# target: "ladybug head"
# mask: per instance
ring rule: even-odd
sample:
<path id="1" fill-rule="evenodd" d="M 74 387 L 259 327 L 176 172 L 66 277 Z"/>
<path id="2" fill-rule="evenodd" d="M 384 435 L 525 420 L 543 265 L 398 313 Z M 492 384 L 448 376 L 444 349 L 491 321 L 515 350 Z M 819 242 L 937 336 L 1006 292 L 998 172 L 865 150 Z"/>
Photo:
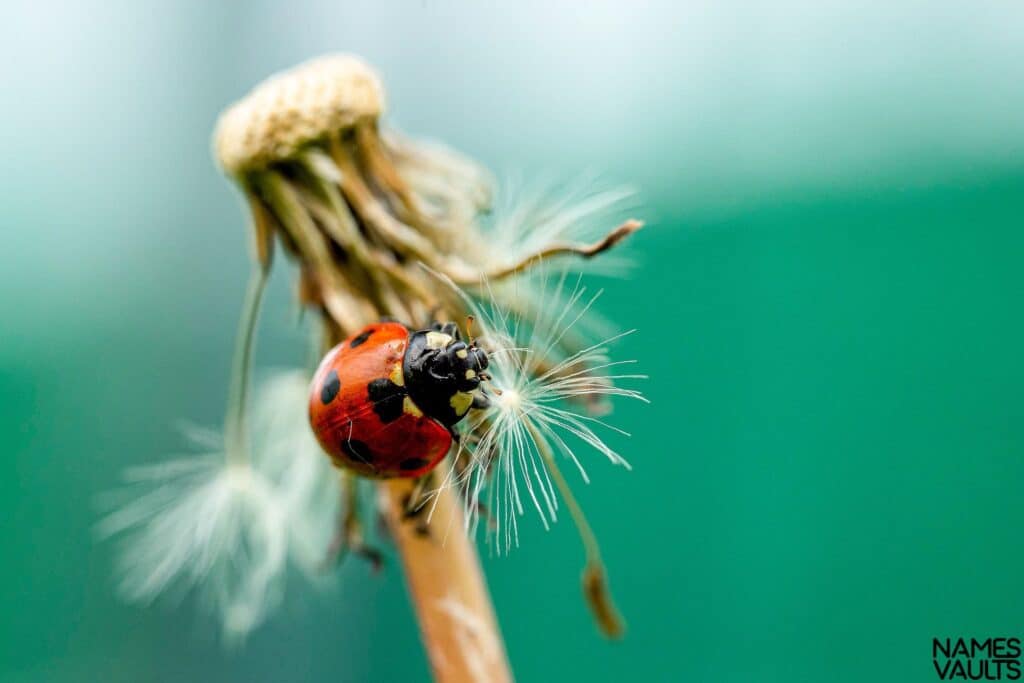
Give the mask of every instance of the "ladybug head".
<path id="1" fill-rule="evenodd" d="M 485 371 L 489 363 L 487 353 L 472 340 L 469 344 L 462 340 L 455 323 L 435 324 L 431 329 L 412 333 L 404 360 L 404 371 L 405 383 L 411 399 L 425 414 L 450 427 L 462 419 L 471 407 L 487 407 L 487 398 L 477 391 L 481 381 L 489 378 Z"/>

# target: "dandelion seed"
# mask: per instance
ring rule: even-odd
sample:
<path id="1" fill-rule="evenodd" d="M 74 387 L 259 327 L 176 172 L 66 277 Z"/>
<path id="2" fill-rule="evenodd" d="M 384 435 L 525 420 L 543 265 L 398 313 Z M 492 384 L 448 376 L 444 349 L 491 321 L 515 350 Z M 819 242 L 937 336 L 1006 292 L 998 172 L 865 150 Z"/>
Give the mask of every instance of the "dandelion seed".
<path id="1" fill-rule="evenodd" d="M 268 480 L 252 468 L 244 465 L 224 465 L 224 452 L 215 452 L 131 470 L 125 474 L 131 491 L 143 493 L 104 519 L 97 530 L 104 536 L 126 533 L 123 552 L 119 559 L 122 595 L 130 601 L 148 604 L 164 592 L 198 590 L 205 605 L 222 617 L 225 636 L 236 640 L 258 625 L 278 600 L 287 547 L 286 520 L 281 501 Z"/>
<path id="2" fill-rule="evenodd" d="M 250 284 L 240 325 L 223 439 L 213 431 L 188 427 L 187 436 L 204 451 L 197 455 L 126 472 L 127 489 L 121 493 L 133 498 L 99 522 L 100 536 L 122 535 L 124 539 L 119 564 L 122 594 L 130 601 L 150 603 L 163 593 L 196 591 L 207 608 L 220 616 L 226 640 L 238 641 L 261 623 L 280 598 L 289 553 L 299 567 L 311 572 L 316 565 L 314 555 L 325 547 L 337 494 L 332 499 L 324 485 L 336 479 L 324 475 L 322 459 L 308 430 L 302 406 L 308 380 L 301 372 L 274 375 L 259 393 L 254 411 L 260 426 L 257 450 L 250 448 L 248 389 L 249 368 L 265 273 L 260 269 Z"/>
<path id="3" fill-rule="evenodd" d="M 475 307 L 495 359 L 491 367 L 491 408 L 468 431 L 481 431 L 470 450 L 470 463 L 462 482 L 466 492 L 467 525 L 472 531 L 479 522 L 479 502 L 488 487 L 487 504 L 495 518 L 497 549 L 506 552 L 517 543 L 517 518 L 522 512 L 525 497 L 537 512 L 545 528 L 558 517 L 557 484 L 552 480 L 553 454 L 558 454 L 573 464 L 585 482 L 589 478 L 575 446 L 580 443 L 605 457 L 610 463 L 630 469 L 628 461 L 604 442 L 600 432 L 605 430 L 628 436 L 627 432 L 578 408 L 581 404 L 593 406 L 600 399 L 623 397 L 647 402 L 640 391 L 619 386 L 618 382 L 645 379 L 645 375 L 627 371 L 636 361 L 610 359 L 608 349 L 611 344 L 634 331 L 627 331 L 581 348 L 558 360 L 559 346 L 591 310 L 600 293 L 590 294 L 578 276 L 571 284 L 565 272 L 553 284 L 545 281 L 542 300 L 564 301 L 560 308 L 543 307 L 541 315 L 529 321 L 491 302 Z"/>
<path id="4" fill-rule="evenodd" d="M 337 471 L 332 468 L 309 428 L 306 407 L 310 377 L 306 371 L 286 370 L 269 373 L 257 392 L 254 409 L 255 457 L 256 467 L 271 480 L 280 498 L 287 524 L 290 558 L 312 580 L 321 581 L 326 551 L 336 532 L 340 498 Z"/>
<path id="5" fill-rule="evenodd" d="M 586 483 L 589 477 L 574 446 L 578 442 L 606 457 L 612 464 L 629 468 L 629 463 L 605 442 L 599 431 L 608 430 L 627 436 L 626 432 L 580 408 L 580 404 L 594 409 L 597 400 L 619 397 L 648 401 L 638 390 L 617 386 L 617 382 L 647 378 L 627 369 L 634 361 L 614 361 L 608 356 L 609 345 L 632 332 L 624 332 L 582 347 L 565 344 L 565 340 L 588 314 L 601 292 L 590 295 L 579 274 L 573 281 L 565 270 L 552 286 L 542 277 L 543 302 L 564 301 L 557 309 L 545 304 L 536 307 L 537 314 L 529 319 L 503 308 L 492 296 L 481 304 L 442 275 L 433 274 L 449 286 L 478 319 L 494 362 L 490 366 L 490 406 L 467 428 L 457 457 L 463 464 L 460 472 L 447 478 L 441 487 L 456 486 L 463 491 L 465 527 L 472 536 L 479 525 L 481 500 L 485 495 L 493 527 L 488 527 L 487 540 L 499 554 L 519 544 L 519 519 L 525 512 L 524 499 L 535 509 L 546 530 L 555 521 L 562 498 L 580 535 L 587 559 L 582 578 L 584 593 L 601 630 L 610 637 L 619 637 L 625 629 L 611 598 L 598 541 L 559 466 L 557 455 L 573 463 Z M 493 291 L 486 281 L 480 289 L 489 294 Z"/>
<path id="6" fill-rule="evenodd" d="M 289 561 L 314 581 L 322 580 L 322 562 L 335 530 L 339 500 L 337 478 L 308 429 L 304 406 L 309 378 L 302 370 L 272 372 L 259 386 L 254 403 L 256 445 L 251 462 L 229 465 L 222 437 L 214 431 L 185 425 L 185 436 L 203 451 L 155 465 L 133 468 L 125 473 L 126 488 L 118 493 L 128 501 L 102 520 L 97 528 L 101 536 L 123 535 L 123 551 L 118 560 L 122 595 L 131 602 L 150 603 L 160 595 L 196 589 L 204 605 L 222 618 L 225 637 L 237 641 L 261 623 L 279 601 Z"/>

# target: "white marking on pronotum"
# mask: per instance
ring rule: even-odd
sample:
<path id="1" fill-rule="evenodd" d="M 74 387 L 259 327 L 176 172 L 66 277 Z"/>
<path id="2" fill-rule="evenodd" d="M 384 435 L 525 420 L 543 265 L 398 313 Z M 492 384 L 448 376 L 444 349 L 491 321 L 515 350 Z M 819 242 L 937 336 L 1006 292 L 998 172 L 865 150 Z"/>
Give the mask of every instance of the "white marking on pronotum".
<path id="1" fill-rule="evenodd" d="M 444 349 L 451 343 L 454 341 L 452 337 L 444 333 L 433 331 L 426 332 L 425 342 L 427 347 L 431 349 Z"/>

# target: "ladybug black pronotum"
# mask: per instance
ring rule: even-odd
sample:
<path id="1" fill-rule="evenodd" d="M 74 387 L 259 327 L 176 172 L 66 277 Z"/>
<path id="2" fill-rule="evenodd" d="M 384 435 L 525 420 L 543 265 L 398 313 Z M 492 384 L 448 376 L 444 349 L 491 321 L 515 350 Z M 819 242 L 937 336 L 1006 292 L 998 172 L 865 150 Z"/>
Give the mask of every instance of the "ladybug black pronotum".
<path id="1" fill-rule="evenodd" d="M 430 329 L 413 332 L 400 323 L 383 322 L 369 325 L 328 352 L 314 376 L 309 399 L 310 422 L 317 439 L 336 465 L 374 478 L 417 477 L 429 472 L 447 453 L 456 435 L 453 427 L 473 408 L 487 407 L 488 399 L 479 389 L 489 363 L 487 353 L 474 342 L 463 342 L 455 323 L 436 324 Z"/>

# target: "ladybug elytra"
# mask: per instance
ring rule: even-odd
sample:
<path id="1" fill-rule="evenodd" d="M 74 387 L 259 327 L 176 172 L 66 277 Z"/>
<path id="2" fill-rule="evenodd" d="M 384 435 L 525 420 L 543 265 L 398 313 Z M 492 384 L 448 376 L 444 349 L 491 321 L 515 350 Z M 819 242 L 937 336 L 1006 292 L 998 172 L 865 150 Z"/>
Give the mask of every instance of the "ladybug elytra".
<path id="1" fill-rule="evenodd" d="M 453 427 L 473 408 L 487 407 L 487 397 L 477 390 L 481 381 L 487 379 L 488 356 L 475 342 L 463 342 L 455 323 L 436 324 L 430 329 L 414 332 L 397 322 L 383 322 L 369 325 L 328 352 L 313 377 L 309 401 L 310 423 L 318 440 L 335 464 L 373 478 L 418 477 L 430 471 L 447 453 L 456 435 Z"/>

